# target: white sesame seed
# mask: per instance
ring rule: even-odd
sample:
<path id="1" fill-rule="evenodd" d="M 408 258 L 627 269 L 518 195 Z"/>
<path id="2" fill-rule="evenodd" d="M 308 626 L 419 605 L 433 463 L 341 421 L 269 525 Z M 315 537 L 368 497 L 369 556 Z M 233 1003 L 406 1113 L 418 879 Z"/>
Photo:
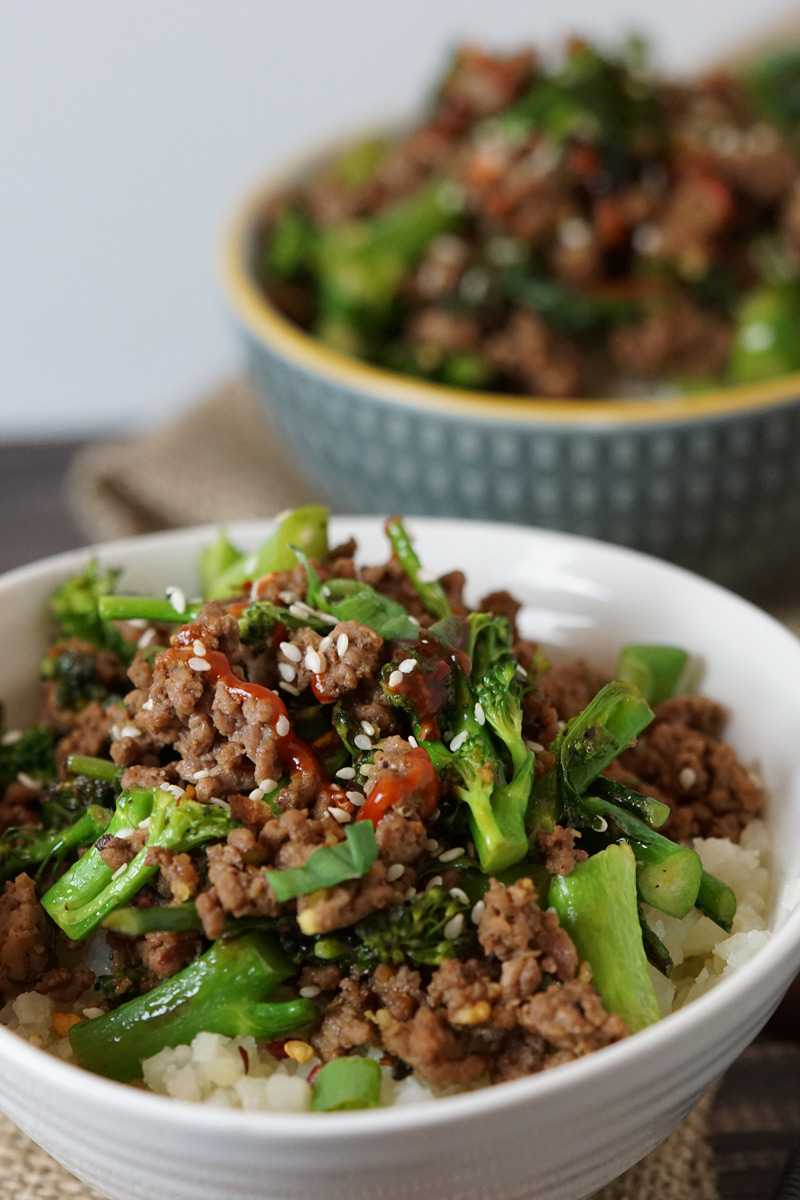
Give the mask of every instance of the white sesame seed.
<path id="1" fill-rule="evenodd" d="M 467 895 L 460 887 L 452 887 L 449 892 L 450 896 L 457 901 L 466 905 L 470 901 Z"/>
<path id="2" fill-rule="evenodd" d="M 327 585 L 322 585 L 320 590 L 322 595 L 327 599 L 329 599 L 331 595 L 331 588 Z"/>
<path id="3" fill-rule="evenodd" d="M 417 573 L 417 578 L 419 582 L 426 583 L 434 582 L 435 576 L 429 571 L 421 568 Z"/>
<path id="4" fill-rule="evenodd" d="M 296 602 L 298 598 L 295 592 L 288 590 L 279 591 L 279 597 L 285 605 L 290 605 Z"/>
<path id="5" fill-rule="evenodd" d="M 521 664 L 517 663 L 516 670 L 516 674 L 519 678 L 524 680 L 528 678 L 528 672 Z"/>
<path id="6" fill-rule="evenodd" d="M 23 738 L 23 731 L 16 729 L 7 731 L 0 739 L 0 743 L 4 746 L 9 746 L 17 742 Z"/>
<path id="7" fill-rule="evenodd" d="M 211 770 L 207 769 L 202 769 L 194 773 L 195 781 L 203 779 L 208 777 L 212 774 Z"/>
<path id="8" fill-rule="evenodd" d="M 410 614 L 408 614 L 408 621 L 415 626 L 419 626 L 420 623 L 418 619 Z"/>
<path id="9" fill-rule="evenodd" d="M 404 899 L 407 901 L 413 900 L 417 895 L 417 891 L 415 887 L 411 886 L 404 894 Z"/>
<path id="10" fill-rule="evenodd" d="M 330 806 L 327 810 L 328 814 L 339 823 L 342 824 L 349 822 L 351 819 L 351 814 L 345 810 L 335 806 Z"/>
<path id="11" fill-rule="evenodd" d="M 204 672 L 210 670 L 210 663 L 205 659 L 201 657 L 193 657 L 188 660 L 188 664 L 191 669 L 197 672 Z"/>
<path id="12" fill-rule="evenodd" d="M 471 911 L 470 918 L 472 922 L 477 925 L 479 923 L 485 908 L 485 904 L 483 900 L 478 900 L 473 907 Z"/>
<path id="13" fill-rule="evenodd" d="M 148 816 L 139 822 L 137 826 L 138 829 L 149 829 L 151 819 L 152 818 Z"/>
<path id="14" fill-rule="evenodd" d="M 486 717 L 482 706 L 480 702 L 476 700 L 474 708 L 474 716 L 479 725 L 485 725 Z"/>
<path id="15" fill-rule="evenodd" d="M 337 637 L 336 646 L 337 655 L 342 658 L 346 652 L 349 646 L 349 637 L 347 633 L 343 632 Z"/>
<path id="16" fill-rule="evenodd" d="M 448 863 L 454 861 L 465 854 L 465 848 L 458 846 L 445 851 L 438 855 L 438 861 L 441 863 Z"/>
<path id="17" fill-rule="evenodd" d="M 335 615 L 317 610 L 316 610 L 314 614 L 317 618 L 328 624 L 336 626 L 339 622 L 339 619 Z"/>
<path id="18" fill-rule="evenodd" d="M 606 819 L 601 816 L 596 816 L 592 827 L 596 832 L 603 833 L 608 829 L 608 823 Z"/>
<path id="19" fill-rule="evenodd" d="M 467 853 L 469 857 L 476 858 L 476 852 L 474 842 L 470 841 L 467 847 Z M 438 815 L 438 810 L 434 815 L 434 820 Z"/>
<path id="20" fill-rule="evenodd" d="M 104 1015 L 104 1011 L 102 1008 L 95 1006 L 90 1006 L 83 1009 L 83 1016 L 90 1020 L 95 1019 L 100 1016 Z"/>
<path id="21" fill-rule="evenodd" d="M 531 740 L 525 739 L 525 743 L 529 750 L 535 753 L 542 753 L 545 748 L 541 743 Z"/>
<path id="22" fill-rule="evenodd" d="M 142 629 L 146 628 L 148 623 L 146 619 L 142 618 L 133 618 L 129 619 L 128 623 L 132 628 Z"/>
<path id="23" fill-rule="evenodd" d="M 398 670 L 404 674 L 408 674 L 414 671 L 417 665 L 416 659 L 408 658 L 399 663 Z"/>
<path id="24" fill-rule="evenodd" d="M 464 925 L 464 919 L 463 914 L 459 913 L 449 920 L 444 927 L 443 932 L 446 939 L 455 939 L 459 937 L 463 931 Z"/>
<path id="25" fill-rule="evenodd" d="M 111 877 L 112 881 L 118 878 L 126 872 L 128 863 L 123 864 L 114 871 Z"/>
<path id="26" fill-rule="evenodd" d="M 355 769 L 352 767 L 346 766 L 341 768 L 335 772 L 337 778 L 344 780 L 352 780 L 355 776 Z"/>
<path id="27" fill-rule="evenodd" d="M 131 838 L 135 832 L 135 828 L 123 828 L 118 830 L 115 836 L 117 839 L 125 841 Z"/>
<path id="28" fill-rule="evenodd" d="M 282 680 L 279 685 L 280 689 L 295 697 L 299 696 L 299 689 L 290 683 Z"/>
<path id="29" fill-rule="evenodd" d="M 296 678 L 296 668 L 292 663 L 284 662 L 278 662 L 278 671 L 282 679 L 286 682 L 293 682 Z"/>
<path id="30" fill-rule="evenodd" d="M 144 631 L 137 641 L 137 649 L 144 649 L 154 641 L 156 637 L 156 629 L 150 628 Z"/>
<path id="31" fill-rule="evenodd" d="M 264 793 L 260 787 L 255 787 L 249 794 L 248 798 L 255 801 L 261 801 L 264 797 Z"/>
<path id="32" fill-rule="evenodd" d="M 345 793 L 348 800 L 357 807 L 361 806 L 365 803 L 366 797 L 362 792 L 355 790 L 350 790 Z"/>
<path id="33" fill-rule="evenodd" d="M 242 568 L 247 576 L 251 576 L 256 570 L 258 566 L 258 556 L 256 553 L 252 553 L 243 561 Z"/>
<path id="34" fill-rule="evenodd" d="M 310 647 L 306 650 L 305 659 L 305 664 L 308 669 L 313 674 L 321 673 L 323 669 L 321 657 L 317 651 Z"/>
<path id="35" fill-rule="evenodd" d="M 142 735 L 139 727 L 130 723 L 123 726 L 120 731 L 120 736 L 122 737 L 134 739 Z"/>
<path id="36" fill-rule="evenodd" d="M 185 794 L 185 789 L 178 785 L 171 783 L 161 784 L 161 790 L 169 791 L 174 797 L 178 799 Z"/>
<path id="37" fill-rule="evenodd" d="M 578 217 L 574 217 L 562 222 L 558 229 L 558 236 L 561 244 L 570 249 L 579 249 L 591 242 L 591 228 L 586 221 Z"/>
<path id="38" fill-rule="evenodd" d="M 34 791 L 42 789 L 42 783 L 23 771 L 18 772 L 16 777 L 18 782 L 24 787 Z"/>
<path id="39" fill-rule="evenodd" d="M 375 764 L 369 763 L 363 763 L 360 767 L 360 771 L 363 776 L 369 776 L 372 772 Z"/>
<path id="40" fill-rule="evenodd" d="M 386 876 L 386 881 L 390 883 L 394 882 L 400 879 L 404 873 L 405 867 L 399 863 L 394 863 L 387 869 Z"/>
<path id="41" fill-rule="evenodd" d="M 418 748 L 418 743 L 416 739 L 413 735 L 409 735 L 408 739 L 408 743 L 414 748 Z"/>
<path id="42" fill-rule="evenodd" d="M 200 657 L 205 657 L 207 653 L 207 649 L 203 641 L 197 638 L 193 643 L 193 648 L 194 654 Z"/>
<path id="43" fill-rule="evenodd" d="M 321 640 L 318 647 L 319 652 L 324 652 L 329 649 L 333 642 L 332 635 L 325 635 Z"/>
<path id="44" fill-rule="evenodd" d="M 281 714 L 276 723 L 275 730 L 276 734 L 280 737 L 284 737 L 288 735 L 290 731 L 290 724 L 288 718 L 283 714 Z"/>
<path id="45" fill-rule="evenodd" d="M 388 687 L 393 689 L 399 687 L 403 682 L 404 675 L 398 670 L 394 670 L 390 674 L 387 681 Z"/>
<path id="46" fill-rule="evenodd" d="M 433 854 L 439 850 L 439 842 L 433 838 L 429 838 L 425 844 L 425 848 L 429 853 Z"/>
<path id="47" fill-rule="evenodd" d="M 693 787 L 697 780 L 697 774 L 691 767 L 685 767 L 680 771 L 679 778 L 679 782 L 682 789 L 687 790 Z"/>
<path id="48" fill-rule="evenodd" d="M 364 750 L 368 750 L 372 748 L 372 744 L 369 738 L 364 734 L 358 734 L 354 739 L 354 745 L 359 749 Z"/>
<path id="49" fill-rule="evenodd" d="M 318 986 L 311 985 L 299 989 L 299 995 L 304 998 L 316 998 L 320 993 L 321 990 Z"/>
<path id="50" fill-rule="evenodd" d="M 289 612 L 294 616 L 301 618 L 306 618 L 311 614 L 312 609 L 302 601 L 296 601 L 289 605 Z"/>
<path id="51" fill-rule="evenodd" d="M 258 782 L 258 786 L 265 795 L 270 793 L 275 790 L 278 785 L 278 781 L 270 778 L 266 778 Z"/>
<path id="52" fill-rule="evenodd" d="M 450 752 L 455 752 L 459 750 L 466 741 L 468 736 L 466 731 L 462 731 L 453 738 L 449 745 Z"/>
<path id="53" fill-rule="evenodd" d="M 142 704 L 142 711 L 152 711 L 154 703 L 152 698 L 147 698 L 149 699 Z"/>
<path id="54" fill-rule="evenodd" d="M 426 891 L 428 891 L 435 887 L 441 886 L 443 881 L 441 875 L 434 875 L 428 882 L 426 887 Z"/>
<path id="55" fill-rule="evenodd" d="M 366 720 L 361 720 L 361 726 L 365 734 L 369 737 L 374 736 L 375 732 L 374 726 L 370 722 Z"/>
<path id="56" fill-rule="evenodd" d="M 185 613 L 187 606 L 187 601 L 185 593 L 180 587 L 174 586 L 168 586 L 165 591 L 166 597 L 175 612 L 181 615 Z"/>

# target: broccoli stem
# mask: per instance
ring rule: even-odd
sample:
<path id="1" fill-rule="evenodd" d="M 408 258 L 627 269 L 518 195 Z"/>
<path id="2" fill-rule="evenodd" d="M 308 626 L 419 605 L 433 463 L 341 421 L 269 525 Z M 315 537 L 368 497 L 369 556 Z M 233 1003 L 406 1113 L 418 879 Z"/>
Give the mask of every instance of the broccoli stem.
<path id="1" fill-rule="evenodd" d="M 613 836 L 627 838 L 638 864 L 637 885 L 640 899 L 667 914 L 679 919 L 687 915 L 697 901 L 703 868 L 699 857 L 695 851 L 674 842 L 651 829 L 636 817 L 608 801 L 593 795 L 585 795 L 582 802 L 589 811 L 607 822 Z"/>
<path id="2" fill-rule="evenodd" d="M 147 862 L 148 848 L 157 847 L 183 852 L 214 838 L 224 838 L 235 825 L 225 810 L 158 789 L 133 789 L 119 797 L 116 811 L 106 831 L 107 835 L 118 835 L 121 831 L 138 829 L 144 821 L 149 821 L 148 841 L 125 868 L 115 873 L 105 864 L 97 848 L 93 847 L 52 886 L 42 899 L 42 905 L 54 921 L 72 940 L 81 940 L 90 934 L 112 910 L 126 903 L 156 874 L 159 868 Z"/>
<path id="3" fill-rule="evenodd" d="M 570 934 L 580 958 L 590 963 L 595 984 L 607 1010 L 617 1012 L 624 1018 L 631 1032 L 640 1030 L 659 1020 L 659 1009 L 648 970 L 639 917 L 636 884 L 636 862 L 630 846 L 613 844 L 588 859 L 577 864 L 567 876 L 554 876 L 549 893 L 549 904 L 556 909 L 561 926 Z"/>
<path id="4" fill-rule="evenodd" d="M 626 810 L 652 828 L 657 829 L 664 825 L 672 812 L 669 806 L 622 784 L 604 777 L 599 777 L 592 786 L 594 791 L 603 798 L 609 800 Z"/>
<path id="5" fill-rule="evenodd" d="M 413 547 L 410 537 L 399 516 L 393 516 L 386 521 L 385 529 L 395 555 L 416 591 L 425 610 L 437 620 L 442 620 L 452 615 L 452 609 L 440 583 L 423 571 L 421 563 Z"/>
<path id="6" fill-rule="evenodd" d="M 190 1043 L 199 1032 L 214 1032 L 230 1037 L 251 1036 L 265 1040 L 280 1038 L 315 1019 L 317 1008 L 307 999 L 265 1004 L 264 999 L 295 972 L 275 940 L 264 933 L 254 932 L 235 939 L 221 939 L 186 968 L 148 992 L 95 1019 L 74 1025 L 69 1036 L 78 1063 L 88 1070 L 126 1083 L 140 1077 L 143 1061 L 165 1048 Z"/>
<path id="7" fill-rule="evenodd" d="M 695 905 L 707 916 L 727 932 L 730 933 L 737 906 L 736 896 L 731 888 L 715 877 L 703 870 Z"/>
<path id="8" fill-rule="evenodd" d="M 622 648 L 617 661 L 615 677 L 620 680 L 626 680 L 634 684 L 653 708 L 675 695 L 684 687 L 690 656 L 685 650 L 676 647 L 657 645 L 630 645 Z"/>
<path id="9" fill-rule="evenodd" d="M 322 506 L 310 505 L 291 510 L 282 518 L 274 531 L 253 554 L 241 554 L 213 579 L 206 578 L 205 598 L 225 598 L 237 594 L 247 580 L 254 580 L 275 572 L 289 570 L 298 564 L 297 549 L 306 557 L 319 560 L 325 557 L 328 547 L 328 510 Z"/>
<path id="10" fill-rule="evenodd" d="M 84 776 L 88 778 L 111 782 L 117 782 L 121 776 L 123 769 L 110 760 L 90 756 L 74 754 L 69 756 L 66 760 L 66 770 L 68 774 Z"/>
<path id="11" fill-rule="evenodd" d="M 102 922 L 102 928 L 131 937 L 140 937 L 150 932 L 200 930 L 202 926 L 194 902 L 171 906 L 156 906 L 148 908 L 135 908 L 129 907 L 119 908 L 109 913 Z"/>
<path id="12" fill-rule="evenodd" d="M 645 952 L 648 962 L 657 970 L 668 978 L 671 976 L 674 964 L 671 956 L 665 945 L 657 936 L 640 911 L 640 924 Z"/>
<path id="13" fill-rule="evenodd" d="M 0 841 L 0 883 L 31 867 L 39 865 L 43 867 L 51 860 L 62 858 L 69 852 L 90 844 L 97 840 L 105 830 L 112 818 L 109 810 L 97 805 L 90 805 L 82 815 L 69 826 L 50 832 L 36 832 L 32 835 L 9 843 L 7 857 L 4 843 Z"/>
<path id="14" fill-rule="evenodd" d="M 168 599 L 160 599 L 156 597 L 110 595 L 99 598 L 98 609 L 103 621 L 122 620 L 145 620 L 151 622 L 184 624 L 195 619 L 199 613 L 202 605 L 198 603 L 188 604 L 184 610 L 179 612 Z"/>

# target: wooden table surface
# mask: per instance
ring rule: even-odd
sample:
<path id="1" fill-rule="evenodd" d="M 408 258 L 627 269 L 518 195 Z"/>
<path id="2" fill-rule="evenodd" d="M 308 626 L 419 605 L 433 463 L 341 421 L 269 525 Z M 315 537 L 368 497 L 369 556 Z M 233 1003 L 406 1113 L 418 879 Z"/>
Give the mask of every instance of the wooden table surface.
<path id="1" fill-rule="evenodd" d="M 755 1044 L 730 1070 L 723 1080 L 712 1123 L 712 1140 L 718 1167 L 720 1200 L 770 1200 L 800 1135 L 796 1114 L 800 1114 L 800 992 L 796 989 Z M 63 488 L 68 465 L 81 442 L 0 445 L 0 571 L 83 544 L 87 540 L 65 506 Z M 785 1197 L 800 1197 L 799 1187 L 785 1191 Z"/>

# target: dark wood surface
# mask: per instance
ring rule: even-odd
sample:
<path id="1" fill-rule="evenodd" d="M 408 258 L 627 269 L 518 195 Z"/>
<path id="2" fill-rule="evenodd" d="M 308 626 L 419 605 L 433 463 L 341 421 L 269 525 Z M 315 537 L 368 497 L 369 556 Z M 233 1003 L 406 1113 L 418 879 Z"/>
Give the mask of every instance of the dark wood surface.
<path id="1" fill-rule="evenodd" d="M 722 1084 L 713 1115 L 711 1137 L 718 1167 L 720 1200 L 766 1200 L 775 1195 L 794 1146 L 800 1142 L 800 997 L 796 994 L 792 1001 L 784 1005 L 760 1039 L 729 1071 Z M 0 572 L 84 543 L 88 540 L 65 505 L 64 486 L 70 463 L 81 442 L 0 445 Z M 800 1197 L 800 1188 L 788 1189 L 784 1195 Z"/>

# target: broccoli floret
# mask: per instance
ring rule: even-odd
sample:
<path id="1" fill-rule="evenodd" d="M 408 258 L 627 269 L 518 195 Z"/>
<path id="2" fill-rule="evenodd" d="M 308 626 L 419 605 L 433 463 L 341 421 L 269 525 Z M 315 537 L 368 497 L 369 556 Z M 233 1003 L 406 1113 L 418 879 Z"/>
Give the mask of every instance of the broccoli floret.
<path id="1" fill-rule="evenodd" d="M 43 725 L 33 725 L 21 736 L 4 744 L 0 740 L 0 795 L 19 775 L 26 776 L 38 783 L 49 783 L 55 780 L 57 774 L 55 758 L 56 734 L 50 727 Z M 0 731 L 3 727 L 2 714 L 0 709 Z"/>
<path id="2" fill-rule="evenodd" d="M 110 809 L 91 805 L 70 824 L 49 830 L 35 829 L 27 827 L 6 829 L 0 838 L 0 883 L 13 878 L 20 872 L 37 868 L 37 877 L 51 861 L 60 861 L 79 848 L 93 844 L 102 835 L 112 818 Z"/>
<path id="3" fill-rule="evenodd" d="M 226 807 L 202 803 L 183 794 L 177 797 L 170 791 L 153 789 L 133 789 L 120 795 L 115 814 L 106 832 L 109 836 L 124 835 L 123 831 L 147 827 L 149 840 L 120 874 L 113 873 L 103 860 L 96 846 L 75 863 L 49 890 L 42 899 L 43 906 L 55 922 L 74 940 L 81 940 L 94 930 L 111 911 L 130 900 L 158 871 L 158 866 L 148 864 L 147 848 L 164 848 L 177 852 L 185 852 L 208 841 L 225 838 L 235 825 Z"/>
<path id="4" fill-rule="evenodd" d="M 79 638 L 98 648 L 110 649 L 126 664 L 131 661 L 135 652 L 135 645 L 125 639 L 114 626 L 106 623 L 101 616 L 99 606 L 100 597 L 113 595 L 120 570 L 110 570 L 99 574 L 97 560 L 91 560 L 84 571 L 68 579 L 54 594 L 51 600 L 51 609 L 61 628 L 63 636 Z"/>
<path id="5" fill-rule="evenodd" d="M 272 641 L 276 625 L 283 625 L 287 630 L 304 627 L 309 627 L 321 633 L 330 630 L 330 624 L 313 613 L 302 613 L 299 617 L 286 608 L 264 600 L 251 602 L 239 617 L 240 640 L 258 653 L 263 652 Z"/>
<path id="6" fill-rule="evenodd" d="M 383 909 L 356 925 L 354 932 L 359 941 L 354 956 L 355 964 L 365 971 L 374 969 L 380 962 L 399 965 L 408 960 L 418 965 L 437 966 L 447 958 L 461 958 L 469 946 L 472 936 L 470 928 L 464 921 L 455 923 L 455 918 L 464 914 L 468 906 L 440 887 L 435 886 L 403 905 Z"/>
<path id="7" fill-rule="evenodd" d="M 526 745 L 522 735 L 522 688 L 516 677 L 517 665 L 514 659 L 503 657 L 475 684 L 475 691 L 477 700 L 490 727 L 508 750 L 515 773 L 523 769 L 533 754 Z"/>
<path id="8" fill-rule="evenodd" d="M 42 678 L 56 683 L 55 702 L 58 709 L 80 710 L 93 700 L 103 703 L 109 699 L 110 694 L 108 688 L 97 678 L 97 663 L 95 654 L 90 651 L 79 651 L 64 649 L 56 656 L 49 655 L 42 661 L 41 672 Z"/>

